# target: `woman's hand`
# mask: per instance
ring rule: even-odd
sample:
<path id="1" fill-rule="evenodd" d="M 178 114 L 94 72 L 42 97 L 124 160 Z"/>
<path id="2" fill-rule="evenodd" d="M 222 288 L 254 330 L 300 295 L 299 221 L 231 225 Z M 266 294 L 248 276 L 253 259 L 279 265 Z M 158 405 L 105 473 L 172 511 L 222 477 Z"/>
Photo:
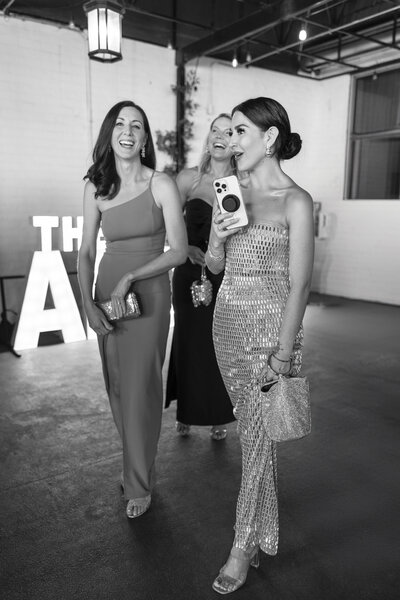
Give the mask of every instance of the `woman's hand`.
<path id="1" fill-rule="evenodd" d="M 268 363 L 264 368 L 261 374 L 261 380 L 268 382 L 277 380 L 279 375 L 288 375 L 291 369 L 291 360 L 289 359 L 280 360 L 273 354 L 271 354 L 268 359 Z"/>
<path id="2" fill-rule="evenodd" d="M 130 275 L 126 274 L 128 275 L 123 276 L 114 289 L 111 294 L 111 299 L 113 310 L 115 314 L 117 319 L 121 318 L 125 315 L 126 307 L 125 298 L 127 294 L 132 283 L 132 279 Z"/>
<path id="3" fill-rule="evenodd" d="M 201 266 L 205 265 L 205 253 L 199 248 L 198 247 L 189 245 L 188 248 L 188 257 L 192 264 L 197 264 Z"/>
<path id="4" fill-rule="evenodd" d="M 222 246 L 229 236 L 236 233 L 242 229 L 241 227 L 231 228 L 227 229 L 227 226 L 233 225 L 239 221 L 239 218 L 232 217 L 230 213 L 221 213 L 221 212 L 216 202 L 213 209 L 212 222 L 212 227 L 211 229 L 215 237 Z"/>
<path id="5" fill-rule="evenodd" d="M 103 312 L 92 302 L 89 306 L 85 306 L 85 311 L 89 325 L 98 335 L 105 335 L 112 331 L 113 327 L 111 323 L 110 324 Z"/>

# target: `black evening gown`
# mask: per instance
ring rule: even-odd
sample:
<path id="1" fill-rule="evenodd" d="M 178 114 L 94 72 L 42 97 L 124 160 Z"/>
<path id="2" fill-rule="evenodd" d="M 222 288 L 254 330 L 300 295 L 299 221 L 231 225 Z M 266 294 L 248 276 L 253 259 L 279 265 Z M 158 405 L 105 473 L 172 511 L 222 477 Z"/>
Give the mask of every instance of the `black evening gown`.
<path id="1" fill-rule="evenodd" d="M 219 425 L 234 421 L 231 402 L 221 377 L 215 355 L 212 337 L 212 323 L 216 297 L 223 278 L 223 273 L 215 275 L 206 269 L 207 276 L 213 287 L 213 299 L 209 306 L 193 307 L 190 288 L 193 281 L 201 279 L 201 267 L 187 259 L 186 263 L 175 268 L 172 282 L 175 323 L 171 350 L 166 395 L 167 408 L 172 400 L 177 400 L 177 420 L 183 423 L 193 425 Z M 212 217 L 212 206 L 207 202 L 199 198 L 194 198 L 188 201 L 185 214 L 189 245 L 196 246 L 206 252 Z"/>

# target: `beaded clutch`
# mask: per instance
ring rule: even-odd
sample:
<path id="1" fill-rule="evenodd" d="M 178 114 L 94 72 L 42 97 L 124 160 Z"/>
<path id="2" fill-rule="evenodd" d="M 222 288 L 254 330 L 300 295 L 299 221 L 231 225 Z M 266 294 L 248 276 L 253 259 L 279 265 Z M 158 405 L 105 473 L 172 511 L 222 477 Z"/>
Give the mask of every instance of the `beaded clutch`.
<path id="1" fill-rule="evenodd" d="M 208 279 L 205 272 L 205 268 L 206 267 L 202 266 L 201 276 L 201 280 L 195 280 L 191 285 L 191 290 L 192 302 L 194 307 L 198 307 L 202 305 L 207 306 L 211 303 L 212 299 L 212 294 L 213 290 L 211 282 Z"/>
<path id="2" fill-rule="evenodd" d="M 106 317 L 108 321 L 115 321 L 124 319 L 130 319 L 139 317 L 141 313 L 138 301 L 136 296 L 134 292 L 129 292 L 125 298 L 126 311 L 123 317 L 117 318 L 113 310 L 112 304 L 111 300 L 104 301 L 95 303 L 102 310 Z"/>

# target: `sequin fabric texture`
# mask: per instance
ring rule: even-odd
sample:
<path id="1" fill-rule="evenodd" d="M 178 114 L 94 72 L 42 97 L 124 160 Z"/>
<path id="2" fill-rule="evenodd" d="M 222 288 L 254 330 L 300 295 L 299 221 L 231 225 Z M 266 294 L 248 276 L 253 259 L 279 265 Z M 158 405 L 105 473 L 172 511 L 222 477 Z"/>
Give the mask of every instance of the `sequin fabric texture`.
<path id="1" fill-rule="evenodd" d="M 278 539 L 278 517 L 276 444 L 266 436 L 263 425 L 260 396 L 253 385 L 247 394 L 241 394 L 243 389 L 258 378 L 265 367 L 269 354 L 278 344 L 280 327 L 287 298 L 290 290 L 289 273 L 289 231 L 280 225 L 264 223 L 250 225 L 227 240 L 226 247 L 225 275 L 217 297 L 213 326 L 213 337 L 218 364 L 226 387 L 230 396 L 238 423 L 238 431 L 242 449 L 242 480 L 237 504 L 234 546 L 247 550 L 257 545 L 265 552 L 272 555 L 277 553 Z M 295 340 L 292 371 L 293 376 L 300 371 L 301 364 L 302 328 L 300 328 Z"/>

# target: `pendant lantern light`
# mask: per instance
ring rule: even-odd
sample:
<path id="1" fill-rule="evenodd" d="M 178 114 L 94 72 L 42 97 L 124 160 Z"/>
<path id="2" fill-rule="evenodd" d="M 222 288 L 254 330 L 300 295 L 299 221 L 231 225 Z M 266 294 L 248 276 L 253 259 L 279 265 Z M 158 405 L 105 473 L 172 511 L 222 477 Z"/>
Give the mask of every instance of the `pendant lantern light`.
<path id="1" fill-rule="evenodd" d="M 91 0 L 83 5 L 84 11 L 86 12 L 88 21 L 88 34 L 89 50 L 88 54 L 90 58 L 103 62 L 114 62 L 122 59 L 121 48 L 122 26 L 122 19 L 125 9 L 118 2 L 114 1 Z"/>

